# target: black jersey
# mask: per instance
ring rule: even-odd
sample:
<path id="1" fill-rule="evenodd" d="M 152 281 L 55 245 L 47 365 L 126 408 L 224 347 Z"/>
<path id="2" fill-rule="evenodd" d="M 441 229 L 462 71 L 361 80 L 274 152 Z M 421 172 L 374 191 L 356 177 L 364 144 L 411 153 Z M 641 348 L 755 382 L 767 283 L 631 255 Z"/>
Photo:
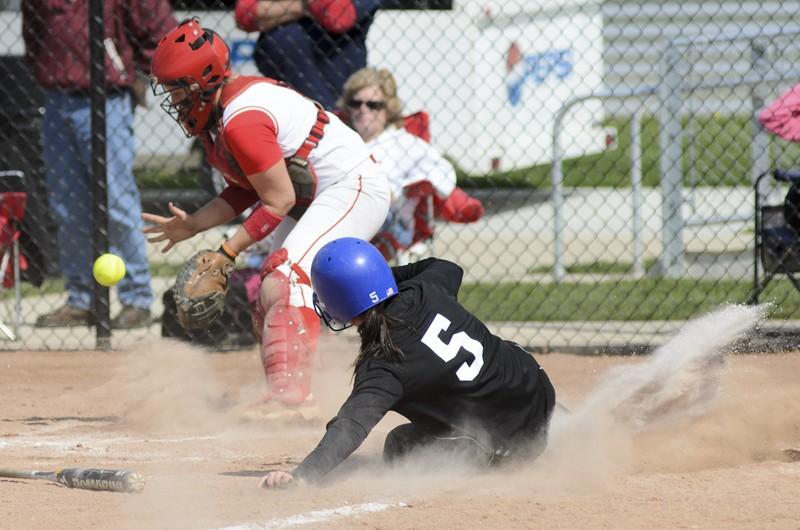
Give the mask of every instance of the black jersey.
<path id="1" fill-rule="evenodd" d="M 334 418 L 328 423 L 326 433 L 317 447 L 295 470 L 296 475 L 312 480 L 321 477 L 338 465 L 361 444 L 371 430 L 389 410 L 393 410 L 432 433 L 460 432 L 482 440 L 494 448 L 502 448 L 535 435 L 547 420 L 555 400 L 552 388 L 534 358 L 519 346 L 494 336 L 485 325 L 456 301 L 464 271 L 458 266 L 445 260 L 430 258 L 419 262 L 392 269 L 400 292 L 388 301 L 385 313 L 390 318 L 392 339 L 405 355 L 398 363 L 370 357 L 356 366 L 352 393 Z"/>

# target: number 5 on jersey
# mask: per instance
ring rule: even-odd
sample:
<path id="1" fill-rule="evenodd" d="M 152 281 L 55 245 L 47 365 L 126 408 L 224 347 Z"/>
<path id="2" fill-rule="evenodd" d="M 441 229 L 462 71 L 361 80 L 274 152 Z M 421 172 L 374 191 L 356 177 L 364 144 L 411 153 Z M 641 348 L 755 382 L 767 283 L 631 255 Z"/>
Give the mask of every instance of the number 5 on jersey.
<path id="1" fill-rule="evenodd" d="M 482 344 L 469 336 L 466 332 L 462 331 L 453 335 L 449 343 L 444 343 L 439 337 L 442 332 L 447 330 L 451 324 L 450 320 L 440 314 L 437 314 L 420 341 L 427 346 L 438 356 L 446 362 L 452 361 L 462 348 L 474 355 L 473 363 L 464 362 L 455 373 L 460 381 L 472 381 L 477 377 L 484 364 Z"/>

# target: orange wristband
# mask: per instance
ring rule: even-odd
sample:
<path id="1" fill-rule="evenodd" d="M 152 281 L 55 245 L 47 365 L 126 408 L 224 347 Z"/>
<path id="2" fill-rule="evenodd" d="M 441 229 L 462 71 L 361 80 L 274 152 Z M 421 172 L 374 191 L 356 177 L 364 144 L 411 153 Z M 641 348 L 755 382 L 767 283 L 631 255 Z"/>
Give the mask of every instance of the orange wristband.
<path id="1" fill-rule="evenodd" d="M 233 261 L 238 257 L 238 253 L 233 251 L 227 244 L 226 242 L 223 242 L 218 250 L 225 255 Z"/>

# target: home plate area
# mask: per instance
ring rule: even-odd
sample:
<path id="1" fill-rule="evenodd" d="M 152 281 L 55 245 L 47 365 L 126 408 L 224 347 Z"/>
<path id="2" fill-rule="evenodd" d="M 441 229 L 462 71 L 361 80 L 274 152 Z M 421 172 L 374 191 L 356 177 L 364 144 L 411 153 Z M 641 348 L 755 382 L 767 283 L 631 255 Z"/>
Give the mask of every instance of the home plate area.
<path id="1" fill-rule="evenodd" d="M 800 388 L 796 383 L 800 353 L 727 354 L 718 375 L 718 391 L 689 417 L 673 416 L 648 428 L 604 414 L 580 415 L 610 380 L 608 374 L 646 373 L 653 356 L 537 354 L 557 389 L 561 417 L 553 417 L 548 448 L 536 461 L 484 470 L 422 458 L 394 468 L 383 464 L 381 454 L 384 435 L 405 419 L 392 413 L 381 421 L 358 450 L 323 485 L 267 490 L 257 488 L 260 477 L 271 469 L 291 470 L 314 448 L 351 388 L 352 362 L 358 346 L 353 337 L 323 335 L 313 388 L 320 410 L 318 419 L 261 420 L 240 412 L 263 392 L 263 378 L 256 350 L 212 353 L 161 340 L 121 352 L 3 352 L 0 367 L 3 407 L 0 416 L 0 468 L 47 471 L 75 467 L 138 471 L 147 481 L 143 491 L 135 494 L 68 488 L 50 481 L 0 478 L 0 511 L 5 528 L 108 527 L 139 529 L 406 528 L 547 528 L 712 526 L 723 520 L 726 527 L 792 528 L 800 518 L 800 504 L 795 502 L 800 450 L 796 418 L 800 417 Z"/>

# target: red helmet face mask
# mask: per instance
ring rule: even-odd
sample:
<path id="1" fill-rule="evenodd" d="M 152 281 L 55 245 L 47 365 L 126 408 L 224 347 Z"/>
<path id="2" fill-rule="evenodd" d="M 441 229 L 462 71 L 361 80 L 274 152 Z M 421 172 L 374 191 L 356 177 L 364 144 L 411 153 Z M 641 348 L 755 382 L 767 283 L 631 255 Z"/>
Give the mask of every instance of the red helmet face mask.
<path id="1" fill-rule="evenodd" d="M 160 106 L 179 123 L 188 137 L 195 136 L 207 130 L 214 106 L 214 97 L 217 91 L 231 74 L 229 49 L 221 37 L 213 31 L 201 27 L 197 18 L 191 18 L 184 21 L 164 36 L 155 51 L 151 66 L 151 86 L 156 96 L 165 96 Z"/>

